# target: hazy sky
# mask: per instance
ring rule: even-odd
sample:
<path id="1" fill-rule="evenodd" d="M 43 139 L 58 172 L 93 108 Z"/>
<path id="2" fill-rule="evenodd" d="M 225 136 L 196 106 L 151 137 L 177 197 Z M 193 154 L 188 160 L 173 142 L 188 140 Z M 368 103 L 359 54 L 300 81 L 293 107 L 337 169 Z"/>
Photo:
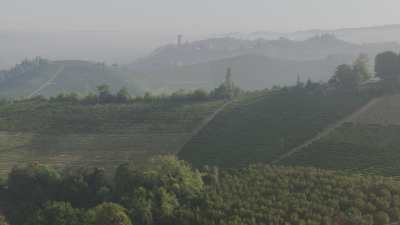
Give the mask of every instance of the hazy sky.
<path id="1" fill-rule="evenodd" d="M 276 31 L 291 31 L 320 28 L 325 29 L 368 26 L 388 24 L 400 24 L 400 0 L 0 0 L 0 67 L 7 68 L 27 57 L 41 56 L 52 59 L 81 59 L 111 62 L 130 62 L 138 57 L 142 57 L 161 45 L 175 42 L 177 34 L 183 34 L 185 41 L 191 41 L 231 32 Z M 24 32 L 26 31 L 42 31 L 40 32 Z"/>
<path id="2" fill-rule="evenodd" d="M 0 28 L 12 29 L 51 30 L 57 29 L 66 30 L 94 29 L 107 30 L 126 30 L 151 34 L 188 33 L 198 35 L 239 31 L 244 32 L 262 30 L 289 31 L 316 28 L 329 28 L 352 27 L 400 23 L 400 0 L 394 0 L 0 0 Z"/>

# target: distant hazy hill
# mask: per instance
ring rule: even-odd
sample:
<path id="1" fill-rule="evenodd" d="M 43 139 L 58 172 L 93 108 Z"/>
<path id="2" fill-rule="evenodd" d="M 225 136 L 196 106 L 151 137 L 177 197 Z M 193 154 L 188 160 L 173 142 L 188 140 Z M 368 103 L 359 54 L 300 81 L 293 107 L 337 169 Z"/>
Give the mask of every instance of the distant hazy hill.
<path id="1" fill-rule="evenodd" d="M 395 50 L 400 49 L 400 45 L 396 43 L 358 44 L 349 43 L 339 39 L 332 35 L 325 34 L 320 36 L 314 36 L 303 41 L 295 41 L 283 38 L 272 40 L 261 39 L 257 40 L 246 40 L 231 38 L 219 38 L 209 39 L 178 45 L 168 45 L 158 48 L 150 55 L 135 62 L 131 66 L 137 70 L 148 70 L 166 67 L 171 67 L 201 63 L 224 58 L 228 58 L 246 54 L 257 54 L 274 58 L 296 60 L 312 60 L 319 59 L 334 55 L 349 55 L 353 56 L 362 53 L 370 54 L 372 57 L 379 52 L 385 50 Z"/>
<path id="2" fill-rule="evenodd" d="M 265 56 L 252 54 L 254 55 L 243 55 L 225 59 L 185 66 L 179 67 L 167 68 L 151 71 L 147 77 L 147 86 L 154 90 L 159 89 L 163 91 L 191 88 L 200 88 L 209 89 L 218 85 L 223 80 L 228 67 L 232 68 L 234 81 L 242 88 L 247 90 L 262 89 L 276 85 L 286 85 L 295 84 L 298 75 L 304 82 L 309 78 L 315 81 L 326 80 L 333 74 L 337 65 L 351 62 L 352 58 L 347 56 L 337 57 L 330 57 L 318 60 L 302 61 L 287 60 L 270 58 Z"/>
<path id="3" fill-rule="evenodd" d="M 41 59 L 36 59 L 32 61 L 25 61 L 8 71 L 0 71 L 0 97 L 26 97 L 38 95 L 49 96 L 53 96 L 63 92 L 68 92 L 87 93 L 95 91 L 96 87 L 101 84 L 108 84 L 114 88 L 119 88 L 125 85 L 134 95 L 140 91 L 133 82 L 129 72 L 124 71 L 120 68 L 107 66 L 103 64 L 83 61 L 49 61 Z"/>
<path id="4" fill-rule="evenodd" d="M 286 33 L 282 32 L 264 31 L 260 31 L 249 33 L 234 33 L 218 35 L 220 37 L 231 37 L 243 39 L 248 39 L 253 40 L 262 38 L 263 39 L 272 40 L 277 39 L 282 37 L 294 40 L 303 40 L 307 39 L 316 35 L 325 34 L 333 34 L 339 38 L 346 41 L 356 43 L 367 43 L 390 42 L 400 42 L 400 24 L 398 25 L 390 25 L 367 27 L 353 28 L 333 29 L 335 30 L 319 29 L 290 32 Z"/>
<path id="5" fill-rule="evenodd" d="M 216 38 L 178 45 L 167 45 L 156 50 L 150 55 L 130 65 L 130 68 L 146 80 L 148 86 L 154 89 L 170 89 L 199 87 L 208 88 L 213 87 L 222 80 L 227 67 L 232 67 L 235 81 L 242 87 L 248 89 L 256 89 L 268 87 L 278 84 L 293 84 L 298 74 L 303 80 L 310 78 L 317 80 L 326 80 L 331 76 L 338 65 L 344 63 L 351 63 L 354 58 L 361 53 L 366 53 L 373 59 L 377 53 L 388 50 L 400 51 L 400 45 L 395 43 L 361 44 L 356 44 L 345 42 L 331 35 L 321 35 L 302 41 L 293 41 L 288 39 L 268 40 L 243 40 L 231 38 Z"/>

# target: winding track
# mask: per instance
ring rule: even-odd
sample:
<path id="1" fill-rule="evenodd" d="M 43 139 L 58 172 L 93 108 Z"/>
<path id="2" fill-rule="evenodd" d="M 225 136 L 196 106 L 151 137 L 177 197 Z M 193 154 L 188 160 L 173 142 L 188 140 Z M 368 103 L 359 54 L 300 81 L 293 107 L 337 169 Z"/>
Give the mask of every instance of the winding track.
<path id="1" fill-rule="evenodd" d="M 366 111 L 373 106 L 383 98 L 381 97 L 379 98 L 375 98 L 371 100 L 365 105 L 358 110 L 346 117 L 329 126 L 312 138 L 300 145 L 291 149 L 291 150 L 284 154 L 278 157 L 278 158 L 271 162 L 271 164 L 276 164 L 296 153 L 306 148 L 315 142 L 318 141 L 327 136 L 333 131 L 341 126 L 345 123 L 348 122 L 357 117 Z"/>
<path id="2" fill-rule="evenodd" d="M 27 98 L 31 98 L 39 93 L 45 88 L 53 83 L 56 78 L 64 71 L 64 66 L 62 65 L 52 77 L 40 86 L 37 90 L 33 91 L 30 95 L 27 96 Z"/>

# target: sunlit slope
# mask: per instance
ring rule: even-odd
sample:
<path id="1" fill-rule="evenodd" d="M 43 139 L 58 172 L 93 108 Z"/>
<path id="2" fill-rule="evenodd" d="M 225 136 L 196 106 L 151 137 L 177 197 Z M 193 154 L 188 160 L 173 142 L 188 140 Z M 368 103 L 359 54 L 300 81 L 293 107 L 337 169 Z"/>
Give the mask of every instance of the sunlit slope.
<path id="1" fill-rule="evenodd" d="M 400 94 L 395 94 L 397 95 L 392 95 L 386 96 L 379 98 L 377 102 L 365 112 L 358 116 L 354 118 L 349 122 L 360 124 L 369 124 L 392 125 L 400 125 Z"/>
<path id="2" fill-rule="evenodd" d="M 387 175 L 400 175 L 400 123 L 400 95 L 381 97 L 374 105 L 364 112 L 333 132 L 328 136 L 286 159 L 282 163 L 288 165 L 296 165 L 315 166 L 325 168 L 350 170 Z"/>
<path id="3" fill-rule="evenodd" d="M 327 126 L 346 116 L 366 103 L 369 99 L 358 94 L 329 93 L 325 94 L 292 88 L 292 89 L 266 93 L 255 97 L 248 97 L 234 102 L 221 113 L 204 129 L 186 145 L 179 154 L 180 157 L 191 162 L 196 166 L 211 165 L 218 165 L 224 167 L 236 167 L 248 164 L 262 162 L 270 163 L 277 158 L 316 135 Z"/>
<path id="4" fill-rule="evenodd" d="M 13 165 L 31 161 L 37 161 L 60 167 L 69 166 L 82 166 L 87 165 L 111 168 L 129 160 L 132 160 L 139 163 L 152 155 L 177 152 L 192 135 L 195 130 L 223 103 L 219 101 L 208 101 L 210 102 L 186 103 L 166 103 L 128 104 L 87 106 L 81 105 L 65 105 L 53 103 L 38 102 L 20 103 L 1 107 L 0 112 L 0 174 L 7 172 Z"/>
<path id="5" fill-rule="evenodd" d="M 103 64 L 81 61 L 48 61 L 37 66 L 17 76 L 14 76 L 4 81 L 0 82 L 0 97 L 4 98 L 16 98 L 31 97 L 36 95 L 49 96 L 54 96 L 62 92 L 74 92 L 84 94 L 95 91 L 97 86 L 103 84 L 107 84 L 112 87 L 119 88 L 126 86 L 132 94 L 140 93 L 140 89 L 135 83 L 130 73 L 122 70 L 121 68 L 107 66 Z"/>

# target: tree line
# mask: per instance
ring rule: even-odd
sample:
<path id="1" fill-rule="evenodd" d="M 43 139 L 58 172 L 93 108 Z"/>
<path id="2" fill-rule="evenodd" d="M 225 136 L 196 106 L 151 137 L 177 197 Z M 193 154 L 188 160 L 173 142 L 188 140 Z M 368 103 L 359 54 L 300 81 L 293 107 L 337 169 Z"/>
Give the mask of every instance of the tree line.
<path id="1" fill-rule="evenodd" d="M 400 75 L 400 54 L 391 51 L 387 51 L 376 55 L 375 59 L 375 63 L 374 73 L 371 72 L 369 68 L 369 60 L 367 55 L 362 54 L 356 59 L 352 65 L 345 64 L 337 66 L 334 76 L 329 80 L 329 84 L 330 84 L 336 88 L 347 89 L 354 89 L 361 85 L 365 82 L 374 77 L 379 78 L 380 80 L 380 87 L 382 91 L 393 91 L 399 89 Z"/>
<path id="2" fill-rule="evenodd" d="M 17 64 L 12 68 L 8 70 L 4 70 L 0 71 L 0 83 L 6 80 L 16 77 L 20 76 L 28 72 L 31 72 L 40 67 L 49 63 L 48 60 L 44 59 L 40 57 L 37 57 L 31 60 L 26 59 L 21 62 L 22 63 Z"/>
<path id="3" fill-rule="evenodd" d="M 114 93 L 111 91 L 111 87 L 107 84 L 103 84 L 96 87 L 96 92 L 85 95 L 81 95 L 75 92 L 67 93 L 61 93 L 56 96 L 47 98 L 39 95 L 26 99 L 14 100 L 17 101 L 47 101 L 55 103 L 78 103 L 86 105 L 105 104 L 124 104 L 142 102 L 159 102 L 170 101 L 174 102 L 191 101 L 223 100 L 229 100 L 235 98 L 244 93 L 232 80 L 231 69 L 228 68 L 224 82 L 214 89 L 210 91 L 202 90 L 204 89 L 186 90 L 181 89 L 170 94 L 155 95 L 147 91 L 143 96 L 132 96 L 126 87 L 123 87 Z M 0 104 L 5 104 L 11 102 L 11 100 L 4 99 L 0 99 Z"/>
<path id="4" fill-rule="evenodd" d="M 205 167 L 200 171 L 194 170 L 187 163 L 172 156 L 157 156 L 141 166 L 127 163 L 120 166 L 116 171 L 113 179 L 109 179 L 101 169 L 71 169 L 60 172 L 41 164 L 35 163 L 21 167 L 15 167 L 0 187 L 0 201 L 5 217 L 0 217 L 0 224 L 4 225 L 8 222 L 13 225 L 148 225 L 204 225 L 279 224 L 302 225 L 385 225 L 400 221 L 400 182 L 389 178 L 351 175 L 309 168 L 274 167 L 261 165 L 255 165 L 240 169 L 219 169 L 215 167 Z"/>

